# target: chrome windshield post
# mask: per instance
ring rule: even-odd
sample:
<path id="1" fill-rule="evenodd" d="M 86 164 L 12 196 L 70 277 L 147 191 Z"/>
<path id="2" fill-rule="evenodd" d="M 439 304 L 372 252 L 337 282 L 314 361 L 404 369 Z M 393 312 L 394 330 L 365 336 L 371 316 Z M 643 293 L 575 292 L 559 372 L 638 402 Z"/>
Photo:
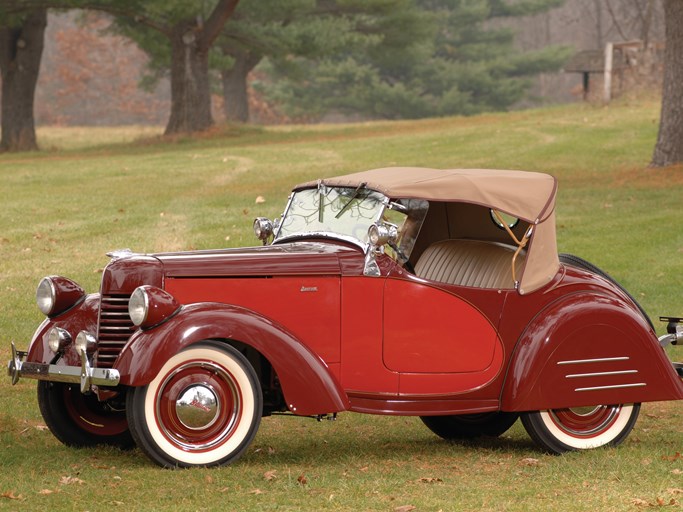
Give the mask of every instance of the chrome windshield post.
<path id="1" fill-rule="evenodd" d="M 381 273 L 375 257 L 375 247 L 368 243 L 365 253 L 364 266 L 363 274 L 366 276 L 375 277 L 379 277 Z"/>

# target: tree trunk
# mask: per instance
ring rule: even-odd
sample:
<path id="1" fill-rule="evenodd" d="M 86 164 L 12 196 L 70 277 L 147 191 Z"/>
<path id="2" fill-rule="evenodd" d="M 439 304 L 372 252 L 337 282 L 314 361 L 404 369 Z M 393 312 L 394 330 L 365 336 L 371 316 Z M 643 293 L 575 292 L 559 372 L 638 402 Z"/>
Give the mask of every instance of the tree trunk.
<path id="1" fill-rule="evenodd" d="M 664 0 L 666 43 L 664 62 L 664 72 L 662 101 L 659 131 L 651 165 L 661 167 L 683 162 L 683 86 L 683 60 L 681 56 L 683 52 L 683 0 Z"/>
<path id="2" fill-rule="evenodd" d="M 262 57 L 247 51 L 232 51 L 228 53 L 236 60 L 232 68 L 221 72 L 222 78 L 224 102 L 224 111 L 228 121 L 246 123 L 249 119 L 249 108 L 247 88 L 247 76 L 260 61 Z"/>
<path id="3" fill-rule="evenodd" d="M 203 48 L 199 45 L 194 23 L 182 23 L 173 27 L 170 34 L 171 44 L 171 114 L 165 132 L 167 134 L 187 133 L 205 130 L 213 124 L 211 113 L 211 101 L 209 77 L 208 50 Z"/>
<path id="4" fill-rule="evenodd" d="M 0 110 L 1 121 L 0 126 L 2 134 L 0 141 L 0 151 L 25 151 L 37 149 L 34 119 L 34 99 L 44 42 L 44 34 L 47 23 L 47 9 L 35 9 L 25 16 L 22 21 L 10 26 L 0 26 L 0 71 L 2 79 L 2 94 Z"/>
<path id="5" fill-rule="evenodd" d="M 229 18 L 233 15 L 239 0 L 219 0 L 205 23 L 200 19 L 183 21 L 174 25 L 168 33 L 171 44 L 171 114 L 165 132 L 166 134 L 189 133 L 205 130 L 213 124 L 211 113 L 211 96 L 208 58 L 210 49 Z"/>

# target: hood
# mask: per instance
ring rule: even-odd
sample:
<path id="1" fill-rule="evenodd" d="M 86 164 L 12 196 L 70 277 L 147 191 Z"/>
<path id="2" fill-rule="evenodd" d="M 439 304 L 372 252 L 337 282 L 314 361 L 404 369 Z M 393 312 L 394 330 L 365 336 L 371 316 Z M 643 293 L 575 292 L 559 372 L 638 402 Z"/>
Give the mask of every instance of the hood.
<path id="1" fill-rule="evenodd" d="M 286 274 L 308 275 L 319 274 L 337 274 L 341 273 L 339 260 L 342 254 L 357 254 L 359 250 L 347 246 L 328 243 L 304 242 L 244 248 L 204 251 L 154 254 L 152 256 L 162 263 L 164 274 L 168 277 L 209 277 L 232 276 L 256 276 Z"/>

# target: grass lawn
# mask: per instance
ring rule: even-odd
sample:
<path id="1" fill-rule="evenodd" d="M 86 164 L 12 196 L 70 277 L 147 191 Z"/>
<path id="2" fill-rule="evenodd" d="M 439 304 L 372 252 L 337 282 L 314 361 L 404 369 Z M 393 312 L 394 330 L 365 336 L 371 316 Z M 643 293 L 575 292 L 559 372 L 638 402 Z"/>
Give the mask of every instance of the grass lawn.
<path id="1" fill-rule="evenodd" d="M 0 155 L 0 177 L 4 199 L 0 214 L 0 363 L 8 361 L 10 339 L 23 349 L 42 318 L 34 303 L 34 288 L 43 275 L 60 274 L 72 278 L 90 291 L 96 291 L 110 250 L 128 247 L 139 252 L 257 245 L 250 228 L 254 217 L 279 215 L 292 185 L 306 180 L 390 165 L 438 167 L 493 167 L 550 172 L 559 178 L 557 213 L 559 250 L 582 256 L 618 279 L 637 299 L 655 321 L 659 315 L 683 315 L 683 231 L 681 227 L 683 168 L 647 169 L 657 131 L 658 103 L 625 101 L 607 108 L 578 105 L 520 112 L 408 122 L 381 122 L 350 125 L 220 128 L 200 139 L 161 140 L 157 128 L 47 128 L 38 131 L 45 152 Z M 0 510 L 146 511 L 151 510 L 333 510 L 414 511 L 638 510 L 653 507 L 683 509 L 683 403 L 644 403 L 636 429 L 621 447 L 555 457 L 543 454 L 534 446 L 519 423 L 501 438 L 469 444 L 447 444 L 430 433 L 417 418 L 378 417 L 346 413 L 333 423 L 290 417 L 265 418 L 251 448 L 238 463 L 226 468 L 168 471 L 155 466 L 140 452 L 105 449 L 77 450 L 64 447 L 44 428 L 35 397 L 35 382 L 23 380 L 14 388 L 4 376 L 0 380 Z M 670 349 L 672 359 L 683 360 L 683 346 Z"/>

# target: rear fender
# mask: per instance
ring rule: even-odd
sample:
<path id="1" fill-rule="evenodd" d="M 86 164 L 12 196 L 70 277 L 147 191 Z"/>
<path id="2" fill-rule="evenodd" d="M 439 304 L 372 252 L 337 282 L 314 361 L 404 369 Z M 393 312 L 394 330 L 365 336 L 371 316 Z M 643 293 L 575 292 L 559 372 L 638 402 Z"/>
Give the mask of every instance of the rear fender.
<path id="1" fill-rule="evenodd" d="M 678 376 L 648 323 L 633 305 L 616 296 L 609 296 L 593 292 L 582 292 L 567 296 L 552 304 L 533 320 L 522 335 L 512 356 L 501 400 L 503 411 L 529 411 L 594 405 L 683 399 L 683 382 Z"/>
<path id="2" fill-rule="evenodd" d="M 131 386 L 144 386 L 151 382 L 168 359 L 189 345 L 205 340 L 213 339 L 218 340 L 224 339 L 237 341 L 253 347 L 269 361 L 277 374 L 289 409 L 299 415 L 323 414 L 346 410 L 349 406 L 348 398 L 329 371 L 324 361 L 278 324 L 255 312 L 241 307 L 215 303 L 200 303 L 183 307 L 180 312 L 159 326 L 148 330 L 138 330 L 124 347 L 114 367 L 121 373 L 121 384 Z"/>

